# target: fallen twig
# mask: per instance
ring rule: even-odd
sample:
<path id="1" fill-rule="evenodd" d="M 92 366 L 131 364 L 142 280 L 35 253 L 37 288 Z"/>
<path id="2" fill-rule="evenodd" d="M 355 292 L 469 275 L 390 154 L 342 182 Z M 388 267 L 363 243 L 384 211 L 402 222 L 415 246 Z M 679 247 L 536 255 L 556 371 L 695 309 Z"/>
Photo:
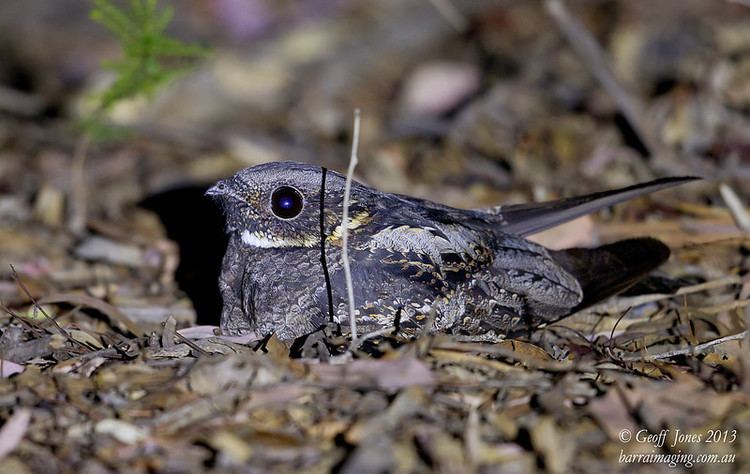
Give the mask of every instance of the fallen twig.
<path id="1" fill-rule="evenodd" d="M 632 307 L 637 307 L 646 304 L 675 298 L 680 296 L 742 283 L 742 279 L 738 275 L 734 275 L 694 285 L 682 287 L 672 294 L 652 294 L 629 297 L 620 297 L 608 302 L 604 302 L 584 310 L 585 312 L 594 313 L 609 313 L 620 312 Z"/>
<path id="2" fill-rule="evenodd" d="M 585 372 L 596 372 L 596 365 L 588 362 L 564 360 L 555 360 L 543 361 L 525 354 L 493 344 L 471 343 L 464 343 L 449 341 L 439 341 L 430 350 L 442 350 L 469 353 L 473 353 L 492 354 L 522 363 L 531 368 L 552 372 L 568 372 L 572 371 Z"/>
<path id="3" fill-rule="evenodd" d="M 59 333 L 72 342 L 77 342 L 72 339 L 66 330 L 61 327 L 54 317 L 53 319 L 34 297 L 25 285 L 21 280 L 14 266 L 10 264 L 12 278 L 30 300 L 35 308 L 39 311 L 55 326 Z"/>
<path id="4" fill-rule="evenodd" d="M 352 344 L 353 346 L 357 340 L 355 306 L 348 250 L 348 231 L 351 184 L 353 177 L 354 170 L 358 162 L 358 158 L 357 153 L 359 144 L 360 122 L 360 110 L 356 109 L 354 113 L 354 124 L 352 148 L 345 184 L 343 201 L 342 232 L 342 255 L 346 284 L 349 309 L 349 315 Z"/>
<path id="5" fill-rule="evenodd" d="M 656 360 L 665 359 L 680 355 L 695 355 L 704 351 L 714 346 L 730 341 L 743 339 L 748 335 L 748 331 L 746 330 L 740 333 L 722 337 L 700 344 L 657 354 L 652 354 L 641 356 L 631 356 L 618 358 L 620 361 L 629 362 L 636 362 Z"/>
<path id="6" fill-rule="evenodd" d="M 178 332 L 175 331 L 174 336 L 175 336 L 188 346 L 195 351 L 200 354 L 206 354 L 208 353 L 197 344 L 192 341 Z"/>

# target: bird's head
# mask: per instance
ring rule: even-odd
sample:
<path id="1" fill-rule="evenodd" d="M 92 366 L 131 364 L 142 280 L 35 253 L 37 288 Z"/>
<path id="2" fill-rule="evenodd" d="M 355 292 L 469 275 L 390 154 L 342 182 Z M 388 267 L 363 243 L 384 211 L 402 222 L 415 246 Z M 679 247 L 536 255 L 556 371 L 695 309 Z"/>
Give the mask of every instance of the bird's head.
<path id="1" fill-rule="evenodd" d="M 291 162 L 274 162 L 243 169 L 230 178 L 220 180 L 205 193 L 220 202 L 225 214 L 227 232 L 237 234 L 245 245 L 258 248 L 293 248 L 318 246 L 320 242 L 320 219 L 323 214 L 325 232 L 329 236 L 340 222 L 345 178 L 338 173 L 331 171 L 326 172 L 325 188 L 323 192 L 323 169 L 317 166 Z M 365 187 L 355 185 L 359 193 Z M 321 207 L 321 192 L 325 199 Z"/>

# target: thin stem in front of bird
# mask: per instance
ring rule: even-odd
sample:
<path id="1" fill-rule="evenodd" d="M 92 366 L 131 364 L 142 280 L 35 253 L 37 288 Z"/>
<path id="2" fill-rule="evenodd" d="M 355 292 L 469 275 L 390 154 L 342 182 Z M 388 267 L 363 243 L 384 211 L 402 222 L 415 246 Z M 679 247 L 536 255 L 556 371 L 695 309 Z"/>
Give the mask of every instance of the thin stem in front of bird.
<path id="1" fill-rule="evenodd" d="M 349 311 L 350 327 L 353 347 L 357 338 L 355 307 L 352 279 L 348 251 L 348 231 L 351 184 L 353 177 L 354 170 L 358 162 L 358 158 L 357 153 L 359 144 L 360 122 L 360 110 L 355 108 L 354 115 L 354 124 L 352 148 L 345 184 L 343 201 L 342 232 L 342 257 L 346 283 Z"/>
<path id="2" fill-rule="evenodd" d="M 327 168 L 321 166 L 321 184 L 319 206 L 320 245 L 320 260 L 322 267 L 325 281 L 328 305 L 329 322 L 332 324 L 334 321 L 333 300 L 332 289 L 329 270 L 327 263 L 325 248 L 325 240 L 326 242 L 324 212 L 326 186 Z"/>

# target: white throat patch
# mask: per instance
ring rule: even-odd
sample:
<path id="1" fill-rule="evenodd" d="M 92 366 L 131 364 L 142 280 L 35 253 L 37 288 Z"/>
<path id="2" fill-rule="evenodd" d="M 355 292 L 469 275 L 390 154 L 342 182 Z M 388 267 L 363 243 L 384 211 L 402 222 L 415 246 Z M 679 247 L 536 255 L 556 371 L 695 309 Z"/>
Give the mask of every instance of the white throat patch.
<path id="1" fill-rule="evenodd" d="M 244 244 L 251 247 L 266 248 L 271 248 L 282 247 L 286 246 L 285 242 L 273 240 L 261 235 L 256 232 L 251 233 L 247 230 L 243 230 L 241 234 L 241 239 Z"/>
<path id="2" fill-rule="evenodd" d="M 300 239 L 275 239 L 269 238 L 258 232 L 251 232 L 246 229 L 240 233 L 241 240 L 244 244 L 250 247 L 261 248 L 276 248 L 299 247 L 310 247 L 315 245 L 315 239 L 310 239 L 306 240 Z"/>

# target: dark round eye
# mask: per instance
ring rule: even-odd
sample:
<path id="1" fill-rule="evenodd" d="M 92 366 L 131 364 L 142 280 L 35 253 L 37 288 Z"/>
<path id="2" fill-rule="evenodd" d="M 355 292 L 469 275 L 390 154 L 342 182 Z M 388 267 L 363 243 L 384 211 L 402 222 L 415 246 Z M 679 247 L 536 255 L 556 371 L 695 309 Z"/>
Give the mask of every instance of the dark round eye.
<path id="1" fill-rule="evenodd" d="M 291 219 L 299 215 L 303 208 L 303 197 L 300 192 L 293 188 L 288 186 L 281 186 L 273 191 L 271 198 L 271 208 L 273 213 L 278 217 L 284 219 Z"/>

